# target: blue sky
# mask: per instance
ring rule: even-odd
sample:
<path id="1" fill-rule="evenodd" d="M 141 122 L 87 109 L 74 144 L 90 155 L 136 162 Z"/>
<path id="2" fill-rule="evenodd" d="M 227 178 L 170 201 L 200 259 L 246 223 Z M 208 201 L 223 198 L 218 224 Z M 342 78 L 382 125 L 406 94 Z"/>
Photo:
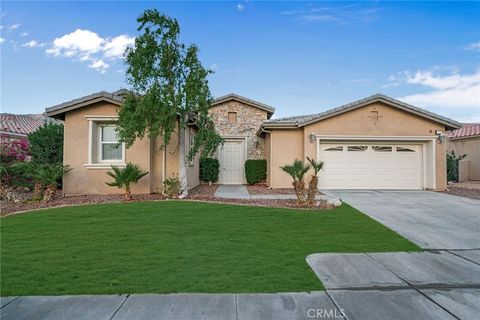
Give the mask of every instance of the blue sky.
<path id="1" fill-rule="evenodd" d="M 214 97 L 234 92 L 276 107 L 276 117 L 320 112 L 377 93 L 383 93 L 460 121 L 480 121 L 480 2 L 285 2 L 225 1 L 216 2 L 1 2 L 1 112 L 24 113 L 40 113 L 47 107 L 102 90 L 112 91 L 126 86 L 120 53 L 136 34 L 136 18 L 144 9 L 155 8 L 179 20 L 183 41 L 200 46 L 202 63 L 216 71 L 209 80 Z"/>

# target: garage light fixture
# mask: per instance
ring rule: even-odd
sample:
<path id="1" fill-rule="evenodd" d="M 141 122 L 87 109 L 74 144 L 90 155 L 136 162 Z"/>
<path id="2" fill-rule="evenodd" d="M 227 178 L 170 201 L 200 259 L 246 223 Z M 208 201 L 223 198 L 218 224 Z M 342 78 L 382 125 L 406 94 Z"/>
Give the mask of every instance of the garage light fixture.
<path id="1" fill-rule="evenodd" d="M 309 135 L 310 141 L 312 143 L 314 143 L 316 139 L 316 135 L 314 132 Z"/>
<path id="2" fill-rule="evenodd" d="M 440 130 L 436 130 L 435 133 L 438 137 L 440 144 L 442 144 L 445 140 L 445 134 Z"/>

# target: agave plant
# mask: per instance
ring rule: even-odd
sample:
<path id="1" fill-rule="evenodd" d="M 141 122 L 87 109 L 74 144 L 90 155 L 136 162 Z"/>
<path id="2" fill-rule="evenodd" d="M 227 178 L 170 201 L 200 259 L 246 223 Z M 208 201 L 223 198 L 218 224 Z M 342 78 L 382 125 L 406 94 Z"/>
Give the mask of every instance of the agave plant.
<path id="1" fill-rule="evenodd" d="M 124 197 L 126 201 L 132 200 L 131 193 L 131 185 L 137 183 L 143 177 L 149 173 L 142 170 L 138 165 L 129 163 L 123 168 L 112 166 L 112 171 L 107 172 L 107 174 L 114 179 L 112 182 L 106 182 L 106 184 L 113 187 L 117 187 L 121 189 L 125 189 L 125 193 Z"/>
<path id="2" fill-rule="evenodd" d="M 313 159 L 307 156 L 307 160 L 310 164 L 314 171 L 314 173 L 311 177 L 309 184 L 309 186 L 307 198 L 307 202 L 310 206 L 315 204 L 315 197 L 317 193 L 318 183 L 318 172 L 322 169 L 324 164 L 323 161 L 318 161 L 318 162 Z"/>
<path id="3" fill-rule="evenodd" d="M 281 166 L 280 168 L 285 172 L 291 176 L 293 180 L 292 184 L 294 188 L 296 194 L 297 200 L 297 205 L 303 205 L 305 202 L 305 188 L 304 177 L 310 168 L 310 165 L 306 165 L 302 160 L 295 159 L 294 164 L 290 165 Z"/>

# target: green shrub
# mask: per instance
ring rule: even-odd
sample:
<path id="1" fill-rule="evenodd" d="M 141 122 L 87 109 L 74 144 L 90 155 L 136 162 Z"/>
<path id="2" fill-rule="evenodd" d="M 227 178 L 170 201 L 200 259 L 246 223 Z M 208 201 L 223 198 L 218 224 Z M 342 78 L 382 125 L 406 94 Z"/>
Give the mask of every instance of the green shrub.
<path id="1" fill-rule="evenodd" d="M 143 170 L 137 165 L 130 162 L 123 168 L 112 166 L 112 171 L 105 173 L 109 176 L 113 178 L 113 182 L 106 182 L 106 184 L 113 187 L 117 187 L 121 189 L 125 189 L 125 200 L 128 201 L 132 199 L 131 194 L 131 184 L 137 184 L 141 178 L 148 174 L 148 172 Z"/>
<path id="2" fill-rule="evenodd" d="M 168 178 L 164 180 L 163 185 L 163 191 L 164 195 L 168 198 L 178 198 L 181 193 L 182 193 L 181 184 L 179 178 L 175 176 L 175 177 Z"/>
<path id="3" fill-rule="evenodd" d="M 220 165 L 218 160 L 214 158 L 201 158 L 200 161 L 200 180 L 208 182 L 217 182 L 219 178 L 219 169 Z"/>
<path id="4" fill-rule="evenodd" d="M 64 130 L 63 125 L 50 123 L 42 126 L 34 132 L 28 135 L 29 149 L 33 162 L 45 164 L 63 164 L 63 134 Z"/>
<path id="5" fill-rule="evenodd" d="M 265 159 L 260 159 L 254 160 L 250 159 L 245 162 L 245 169 L 246 179 L 248 184 L 254 184 L 265 180 L 266 179 L 267 171 L 267 163 Z"/>
<path id="6" fill-rule="evenodd" d="M 449 154 L 448 152 L 446 156 L 447 170 L 447 181 L 454 181 L 454 182 L 458 181 L 459 175 L 458 168 L 459 164 L 458 166 L 459 161 L 466 157 L 468 155 L 464 154 L 460 155 L 456 155 L 454 151 L 452 150 Z"/>

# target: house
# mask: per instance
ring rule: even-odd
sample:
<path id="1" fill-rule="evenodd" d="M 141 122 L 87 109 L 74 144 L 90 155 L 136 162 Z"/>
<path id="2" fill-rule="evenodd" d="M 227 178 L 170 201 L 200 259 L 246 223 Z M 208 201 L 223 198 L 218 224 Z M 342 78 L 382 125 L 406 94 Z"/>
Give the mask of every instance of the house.
<path id="1" fill-rule="evenodd" d="M 468 180 L 480 180 L 480 123 L 464 123 L 461 128 L 447 132 L 447 152 L 454 151 L 458 155 L 465 154 L 467 155 L 462 162 L 466 166 L 465 179 Z"/>
<path id="2" fill-rule="evenodd" d="M 274 107 L 234 94 L 216 98 L 209 111 L 215 124 L 216 129 L 225 140 L 217 153 L 221 168 L 219 184 L 245 184 L 244 163 L 246 159 L 267 159 L 267 184 L 274 188 L 291 187 L 291 179 L 279 167 L 307 156 L 324 161 L 325 165 L 319 176 L 319 188 L 364 189 L 421 189 L 444 190 L 446 186 L 446 171 L 444 131 L 460 128 L 460 124 L 452 120 L 383 95 L 376 95 L 324 112 L 312 115 L 273 119 Z M 47 115 L 64 121 L 65 129 L 64 162 L 74 168 L 64 179 L 64 194 L 114 193 L 119 191 L 104 185 L 107 178 L 105 172 L 113 165 L 121 166 L 128 162 L 134 162 L 149 172 L 133 190 L 138 193 L 160 192 L 163 179 L 178 174 L 178 135 L 173 135 L 169 145 L 164 148 L 160 138 L 153 140 L 145 139 L 137 141 L 130 149 L 118 145 L 114 128 L 118 110 L 122 103 L 123 90 L 111 93 L 101 92 L 67 102 L 47 109 Z M 198 157 L 188 164 L 187 172 L 188 188 L 198 185 Z M 190 146 L 195 130 L 194 126 L 186 130 L 186 149 Z"/>
<path id="3" fill-rule="evenodd" d="M 0 113 L 0 135 L 4 138 L 16 139 L 25 138 L 31 133 L 35 131 L 46 122 L 46 118 L 41 115 L 21 115 L 6 113 Z"/>

